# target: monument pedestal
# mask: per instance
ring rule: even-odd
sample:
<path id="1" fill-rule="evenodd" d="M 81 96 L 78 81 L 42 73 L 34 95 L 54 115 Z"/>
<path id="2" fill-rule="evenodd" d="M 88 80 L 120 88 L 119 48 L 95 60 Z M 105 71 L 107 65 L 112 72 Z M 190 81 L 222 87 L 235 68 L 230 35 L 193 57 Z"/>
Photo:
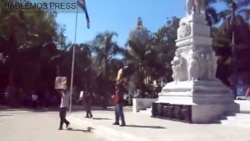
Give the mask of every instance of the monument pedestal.
<path id="1" fill-rule="evenodd" d="M 234 101 L 234 97 L 230 88 L 224 85 L 221 81 L 216 78 L 217 64 L 217 57 L 211 46 L 212 44 L 212 39 L 210 36 L 210 28 L 207 23 L 205 14 L 202 14 L 199 9 L 193 13 L 191 12 L 194 7 L 199 6 L 199 2 L 194 5 L 188 1 L 189 13 L 188 15 L 180 20 L 179 27 L 177 30 L 176 51 L 172 63 L 173 77 L 174 81 L 169 83 L 162 89 L 157 102 L 153 103 L 153 107 L 152 116 L 157 117 L 169 118 L 171 119 L 196 123 L 210 123 L 224 115 L 235 113 L 239 111 L 239 106 Z"/>
<path id="2" fill-rule="evenodd" d="M 155 103 L 167 103 L 171 105 L 182 105 L 191 106 L 191 123 L 209 123 L 214 121 L 221 116 L 238 112 L 239 107 L 238 104 L 234 103 L 234 97 L 230 89 L 224 85 L 221 81 L 217 80 L 218 81 L 183 81 L 178 83 L 174 82 L 169 83 L 164 87 L 159 95 L 159 100 Z"/>

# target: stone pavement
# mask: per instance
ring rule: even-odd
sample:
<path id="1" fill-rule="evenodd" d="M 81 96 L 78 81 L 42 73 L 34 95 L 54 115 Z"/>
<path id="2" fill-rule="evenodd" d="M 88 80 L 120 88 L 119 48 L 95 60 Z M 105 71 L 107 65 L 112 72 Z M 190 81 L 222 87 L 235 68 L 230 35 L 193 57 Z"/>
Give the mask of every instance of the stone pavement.
<path id="1" fill-rule="evenodd" d="M 86 127 L 81 128 L 81 127 L 74 125 L 75 124 L 70 125 L 72 128 L 72 130 L 57 130 L 59 125 L 59 117 L 58 112 L 34 112 L 26 111 L 18 109 L 14 110 L 14 109 L 9 110 L 11 111 L 0 111 L 0 141 L 105 141 L 104 139 L 97 136 L 92 133 L 94 132 L 89 132 L 88 128 Z"/>
<path id="2" fill-rule="evenodd" d="M 246 128 L 232 127 L 219 124 L 190 124 L 160 119 L 152 118 L 147 115 L 134 113 L 127 111 L 126 110 L 125 115 L 127 126 L 125 127 L 115 126 L 111 124 L 114 122 L 114 111 L 93 111 L 94 119 L 90 119 L 82 118 L 85 116 L 85 112 L 72 112 L 68 117 L 72 123 L 76 124 L 82 127 L 86 127 L 89 126 L 95 128 L 93 131 L 95 134 L 101 136 L 110 141 L 115 141 L 119 140 L 126 141 L 162 141 L 250 141 L 249 129 Z"/>

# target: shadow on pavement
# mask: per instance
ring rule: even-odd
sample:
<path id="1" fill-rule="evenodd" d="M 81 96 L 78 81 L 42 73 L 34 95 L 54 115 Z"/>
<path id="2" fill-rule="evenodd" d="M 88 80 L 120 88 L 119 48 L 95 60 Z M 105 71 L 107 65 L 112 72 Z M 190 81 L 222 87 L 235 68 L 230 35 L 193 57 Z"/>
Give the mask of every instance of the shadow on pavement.
<path id="1" fill-rule="evenodd" d="M 59 111 L 59 107 L 50 107 L 48 108 L 43 108 L 31 109 L 27 109 L 28 111 L 35 112 L 54 112 Z M 72 112 L 86 111 L 84 107 L 82 106 L 73 106 L 72 108 Z M 100 107 L 92 107 L 92 111 L 113 111 L 109 109 L 104 109 Z"/>
<path id="2" fill-rule="evenodd" d="M 6 108 L 4 109 L 0 109 L 3 111 L 19 111 L 28 110 L 23 108 L 22 109 L 20 108 L 21 109 L 13 108 Z"/>
<path id="3" fill-rule="evenodd" d="M 59 107 L 57 108 L 48 108 L 34 109 L 29 109 L 29 111 L 34 112 L 55 112 L 59 111 Z M 72 109 L 72 111 L 84 111 L 81 109 Z"/>
<path id="4" fill-rule="evenodd" d="M 89 127 L 87 127 L 87 130 L 79 129 L 69 128 L 66 130 L 71 131 L 85 132 L 93 132 L 91 131 L 95 128 Z"/>
<path id="5" fill-rule="evenodd" d="M 150 126 L 136 125 L 126 125 L 126 127 L 130 127 L 141 128 L 146 128 L 159 129 L 167 129 L 165 127 L 159 126 Z"/>
<path id="6" fill-rule="evenodd" d="M 107 118 L 91 118 L 94 120 L 111 120 L 113 119 Z"/>
<path id="7" fill-rule="evenodd" d="M 8 116 L 14 116 L 12 115 L 0 115 L 0 117 L 5 116 L 3 117 Z"/>

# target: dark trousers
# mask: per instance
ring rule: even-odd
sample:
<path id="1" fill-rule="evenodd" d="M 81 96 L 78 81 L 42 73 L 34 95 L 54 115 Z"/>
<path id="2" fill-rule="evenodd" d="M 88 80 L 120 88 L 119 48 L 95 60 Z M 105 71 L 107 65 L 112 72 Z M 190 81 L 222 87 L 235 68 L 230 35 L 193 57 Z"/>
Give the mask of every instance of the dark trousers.
<path id="1" fill-rule="evenodd" d="M 89 103 L 85 103 L 86 113 L 86 117 L 93 117 L 92 113 L 91 112 L 91 104 Z"/>
<path id="2" fill-rule="evenodd" d="M 63 124 L 64 122 L 67 126 L 69 123 L 69 122 L 66 118 L 66 109 L 67 111 L 66 107 L 62 107 L 61 109 L 60 107 L 60 113 L 59 111 L 60 119 L 60 128 L 64 127 L 63 126 Z"/>
<path id="3" fill-rule="evenodd" d="M 38 108 L 38 101 L 32 101 L 32 106 L 34 109 Z"/>
<path id="4" fill-rule="evenodd" d="M 115 106 L 115 122 L 118 123 L 119 123 L 119 119 L 121 119 L 122 124 L 125 124 L 124 112 L 123 111 L 123 104 L 121 103 L 117 103 Z"/>

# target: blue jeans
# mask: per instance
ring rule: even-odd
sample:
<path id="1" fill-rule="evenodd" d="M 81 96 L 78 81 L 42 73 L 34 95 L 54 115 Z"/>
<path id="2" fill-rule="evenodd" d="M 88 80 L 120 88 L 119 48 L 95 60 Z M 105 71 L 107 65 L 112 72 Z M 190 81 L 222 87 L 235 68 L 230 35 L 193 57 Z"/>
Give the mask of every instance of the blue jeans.
<path id="1" fill-rule="evenodd" d="M 118 102 L 115 106 L 115 122 L 118 123 L 119 123 L 119 117 L 121 120 L 122 124 L 125 124 L 125 121 L 123 109 L 123 104 L 119 103 Z"/>

